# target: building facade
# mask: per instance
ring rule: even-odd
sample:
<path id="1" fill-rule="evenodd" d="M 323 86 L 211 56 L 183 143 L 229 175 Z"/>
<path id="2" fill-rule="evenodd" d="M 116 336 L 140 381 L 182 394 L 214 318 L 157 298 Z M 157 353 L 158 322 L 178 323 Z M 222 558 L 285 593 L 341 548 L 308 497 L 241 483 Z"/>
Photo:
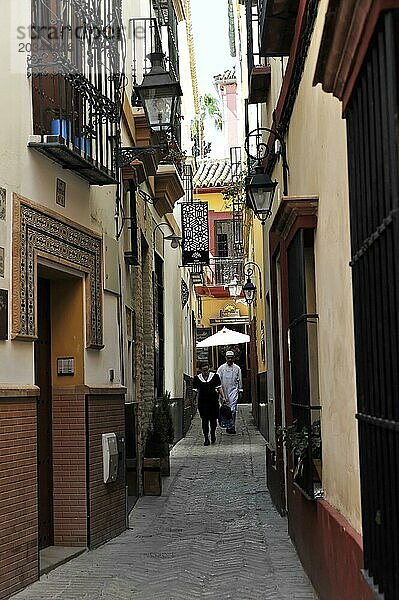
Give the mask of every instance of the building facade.
<path id="1" fill-rule="evenodd" d="M 194 201 L 207 204 L 209 245 L 209 264 L 201 268 L 201 278 L 196 286 L 197 306 L 196 317 L 198 342 L 225 327 L 244 333 L 249 330 L 248 307 L 240 289 L 235 297 L 230 292 L 232 281 L 241 282 L 244 267 L 243 242 L 243 222 L 240 207 L 229 194 L 233 184 L 233 178 L 230 159 L 206 159 L 200 162 L 193 180 L 193 188 Z M 249 350 L 244 343 L 235 348 L 235 360 L 242 368 L 244 388 L 244 402 L 250 402 L 251 394 L 251 367 Z M 197 366 L 207 360 L 214 371 L 225 362 L 225 354 L 227 347 L 197 349 Z"/>
<path id="2" fill-rule="evenodd" d="M 193 289 L 187 272 L 180 270 L 179 252 L 164 237 L 180 234 L 179 222 L 173 215 L 176 201 L 184 196 L 184 182 L 178 169 L 189 144 L 189 125 L 169 140 L 168 151 L 155 156 L 149 152 L 123 161 L 121 148 L 140 148 L 158 143 L 132 93 L 132 79 L 126 69 L 140 39 L 131 35 L 132 19 L 148 17 L 162 32 L 160 40 L 179 77 L 180 62 L 186 74 L 191 57 L 184 5 L 170 1 L 166 10 L 153 2 L 134 3 L 127 1 L 97 2 L 94 14 L 84 2 L 30 0 L 4 3 L 5 34 L 1 40 L 2 69 L 1 134 L 4 153 L 0 171 L 0 412 L 1 416 L 0 439 L 3 456 L 0 512 L 4 526 L 1 546 L 0 597 L 4 599 L 36 580 L 52 547 L 94 548 L 125 530 L 128 510 L 141 490 L 141 465 L 153 402 L 166 391 L 171 392 L 177 437 L 183 435 L 191 417 L 189 386 L 193 373 Z M 115 477 L 105 484 L 103 466 L 103 434 L 114 434 L 117 449 Z M 184 109 L 190 122 L 194 109 L 192 77 L 184 76 Z M 179 40 L 185 59 L 178 58 Z"/>
<path id="3" fill-rule="evenodd" d="M 271 214 L 264 221 L 260 236 L 254 231 L 254 255 L 257 262 L 263 257 L 265 294 L 271 306 L 261 308 L 266 325 L 267 385 L 265 403 L 268 407 L 268 426 L 261 426 L 267 442 L 267 474 L 269 490 L 278 509 L 288 515 L 289 531 L 308 574 L 321 598 L 395 598 L 398 591 L 395 522 L 397 496 L 394 483 L 395 415 L 393 396 L 396 328 L 388 315 L 397 302 L 390 284 L 396 281 L 394 251 L 395 206 L 397 141 L 394 124 L 397 104 L 396 66 L 397 3 L 303 1 L 294 2 L 247 2 L 236 7 L 237 28 L 246 32 L 247 69 L 242 70 L 247 88 L 246 119 L 248 187 L 257 162 L 261 172 L 278 182 Z M 297 454 L 284 441 L 284 433 L 306 435 L 306 452 Z M 390 548 L 382 561 L 380 548 Z"/>

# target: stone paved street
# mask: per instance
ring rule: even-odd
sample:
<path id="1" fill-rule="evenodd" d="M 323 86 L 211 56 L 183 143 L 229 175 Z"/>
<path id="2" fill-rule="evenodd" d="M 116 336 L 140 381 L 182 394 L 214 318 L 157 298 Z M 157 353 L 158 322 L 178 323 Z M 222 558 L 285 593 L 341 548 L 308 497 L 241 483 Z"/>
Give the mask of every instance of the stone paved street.
<path id="1" fill-rule="evenodd" d="M 131 513 L 130 530 L 95 551 L 87 552 L 57 569 L 23 592 L 15 596 L 13 600 L 78 600 L 154 600 L 227 599 L 314 600 L 316 596 L 303 570 L 287 534 L 287 523 L 273 508 L 265 483 L 265 449 L 263 439 L 253 425 L 249 407 L 242 406 L 237 419 L 237 436 L 229 435 L 218 428 L 216 445 L 204 448 L 198 416 L 186 438 L 175 447 L 172 454 L 172 475 L 161 497 L 142 497 Z"/>

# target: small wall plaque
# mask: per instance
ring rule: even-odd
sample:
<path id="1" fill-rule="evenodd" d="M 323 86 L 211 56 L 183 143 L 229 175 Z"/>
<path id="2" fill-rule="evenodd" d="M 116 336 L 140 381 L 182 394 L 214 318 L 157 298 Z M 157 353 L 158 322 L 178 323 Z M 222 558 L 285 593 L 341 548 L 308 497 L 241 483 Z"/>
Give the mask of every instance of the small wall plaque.
<path id="1" fill-rule="evenodd" d="M 6 189 L 2 188 L 0 188 L 0 220 L 5 220 L 6 218 Z"/>
<path id="2" fill-rule="evenodd" d="M 4 248 L 0 247 L 0 277 L 4 277 L 5 271 L 5 252 Z"/>
<path id="3" fill-rule="evenodd" d="M 65 208 L 66 198 L 66 183 L 62 180 L 58 178 L 57 177 L 56 184 L 56 203 L 61 206 Z"/>
<path id="4" fill-rule="evenodd" d="M 57 358 L 57 375 L 62 376 L 74 375 L 75 371 L 74 357 L 59 357 L 61 358 Z"/>
<path id="5" fill-rule="evenodd" d="M 2 289 L 0 291 L 0 340 L 8 340 L 8 290 Z"/>

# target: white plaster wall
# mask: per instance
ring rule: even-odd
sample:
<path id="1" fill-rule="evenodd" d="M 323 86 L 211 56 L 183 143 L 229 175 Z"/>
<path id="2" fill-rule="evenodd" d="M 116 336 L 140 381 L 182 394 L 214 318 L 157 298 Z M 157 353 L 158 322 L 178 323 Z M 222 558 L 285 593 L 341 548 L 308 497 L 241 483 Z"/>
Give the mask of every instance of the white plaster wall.
<path id="1" fill-rule="evenodd" d="M 119 332 L 118 328 L 119 314 L 117 299 L 115 295 L 108 293 L 104 293 L 104 347 L 101 351 L 90 349 L 86 350 L 85 367 L 85 382 L 87 385 L 96 384 L 110 384 L 110 370 L 114 369 L 114 379 L 113 383 L 122 383 L 121 378 L 121 365 L 119 349 Z"/>
<path id="2" fill-rule="evenodd" d="M 183 317 L 184 321 L 183 326 L 183 337 L 184 359 L 184 373 L 190 376 L 194 376 L 193 367 L 193 346 L 194 342 L 193 335 L 194 335 L 192 323 L 192 316 L 195 315 L 196 299 L 194 287 L 190 283 L 190 277 L 188 273 L 185 279 L 190 291 L 190 297 L 188 302 L 183 311 Z"/>
<path id="3" fill-rule="evenodd" d="M 180 247 L 176 249 L 172 249 L 169 242 L 165 242 L 164 246 L 165 250 L 164 259 L 164 291 L 165 313 L 165 390 L 171 391 L 171 398 L 178 398 L 183 396 L 183 372 L 184 368 L 183 355 L 183 315 L 180 290 L 181 281 L 179 265 L 181 265 L 181 252 Z M 167 232 L 166 228 L 163 229 Z"/>
<path id="4" fill-rule="evenodd" d="M 2 5 L 3 34 L 0 39 L 0 55 L 2 59 L 2 68 L 0 72 L 0 151 L 0 186 L 7 189 L 7 216 L 5 222 L 0 221 L 0 246 L 5 247 L 6 270 L 4 279 L 0 279 L 0 286 L 9 289 L 11 303 L 11 248 L 12 194 L 16 193 L 97 233 L 103 230 L 113 236 L 114 229 L 115 186 L 91 187 L 81 178 L 27 147 L 28 137 L 33 133 L 31 88 L 32 80 L 27 78 L 27 52 L 19 52 L 18 27 L 23 27 L 25 32 L 30 23 L 31 0 L 3 0 Z M 90 384 L 108 381 L 105 374 L 110 364 L 118 373 L 119 367 L 115 362 L 119 355 L 117 337 L 108 329 L 111 322 L 115 324 L 116 298 L 105 296 L 104 303 L 105 349 L 101 351 L 86 350 L 86 373 Z M 0 343 L 0 382 L 7 383 L 32 384 L 34 380 L 34 360 L 32 342 L 8 341 Z M 62 208 L 55 203 L 55 189 L 57 176 L 66 182 L 66 207 Z M 9 328 L 11 331 L 11 307 L 9 313 Z"/>
<path id="5" fill-rule="evenodd" d="M 313 87 L 312 83 L 327 3 L 323 0 L 320 5 L 318 18 L 300 88 L 291 120 L 287 142 L 287 154 L 290 171 L 289 178 L 289 195 L 317 195 L 319 199 L 318 221 L 315 244 L 317 309 L 319 314 L 319 353 L 320 399 L 322 408 L 323 472 L 323 485 L 326 500 L 345 516 L 357 531 L 361 532 L 361 518 L 357 426 L 355 418 L 356 404 L 351 273 L 349 265 L 350 253 L 347 166 L 345 123 L 341 116 L 341 104 L 335 98 L 322 92 L 321 86 Z M 281 164 L 276 167 L 275 175 L 281 182 Z M 277 78 L 273 78 L 272 95 L 278 87 Z"/>

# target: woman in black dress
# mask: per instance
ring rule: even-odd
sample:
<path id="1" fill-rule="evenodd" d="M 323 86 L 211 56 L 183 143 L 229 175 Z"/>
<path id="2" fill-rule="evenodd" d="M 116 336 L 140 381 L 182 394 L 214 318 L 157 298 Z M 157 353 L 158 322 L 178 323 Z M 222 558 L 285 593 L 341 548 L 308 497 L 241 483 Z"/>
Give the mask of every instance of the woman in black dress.
<path id="1" fill-rule="evenodd" d="M 209 436 L 209 426 L 210 424 L 211 441 L 212 445 L 216 442 L 216 438 L 215 434 L 219 409 L 219 401 L 218 396 L 221 395 L 224 401 L 224 396 L 219 375 L 209 371 L 209 363 L 203 363 L 201 367 L 201 373 L 195 376 L 193 382 L 193 390 L 198 398 L 198 409 L 202 422 L 202 428 L 204 436 L 204 446 L 210 445 Z"/>

